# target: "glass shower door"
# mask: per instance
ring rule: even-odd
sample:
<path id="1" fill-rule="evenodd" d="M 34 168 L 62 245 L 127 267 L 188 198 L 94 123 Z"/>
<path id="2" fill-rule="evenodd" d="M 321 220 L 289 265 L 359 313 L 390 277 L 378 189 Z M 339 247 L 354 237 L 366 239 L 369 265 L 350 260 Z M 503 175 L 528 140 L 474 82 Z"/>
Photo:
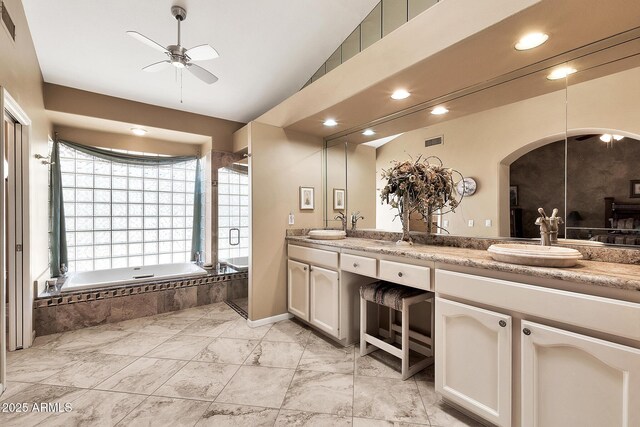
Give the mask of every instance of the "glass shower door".
<path id="1" fill-rule="evenodd" d="M 221 264 L 239 272 L 248 272 L 249 238 L 249 190 L 248 167 L 246 161 L 237 163 L 218 169 L 218 259 Z M 227 301 L 246 314 L 248 310 L 248 279 L 238 279 L 230 282 L 227 288 Z"/>

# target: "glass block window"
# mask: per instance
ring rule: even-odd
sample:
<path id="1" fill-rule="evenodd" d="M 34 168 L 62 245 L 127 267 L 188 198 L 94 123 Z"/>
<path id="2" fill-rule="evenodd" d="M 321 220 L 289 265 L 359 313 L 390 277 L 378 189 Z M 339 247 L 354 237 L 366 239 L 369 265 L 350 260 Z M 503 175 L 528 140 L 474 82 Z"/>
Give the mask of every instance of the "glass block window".
<path id="1" fill-rule="evenodd" d="M 220 168 L 218 172 L 218 256 L 220 260 L 232 258 L 249 256 L 249 185 L 247 173 L 235 168 Z M 228 237 L 232 229 L 231 239 Z"/>
<path id="2" fill-rule="evenodd" d="M 115 268 L 183 262 L 189 262 L 192 232 L 196 160 L 167 166 L 138 166 L 106 161 L 85 154 L 61 144 L 60 154 L 69 264 L 69 271 L 88 271 Z M 152 154 L 114 150 L 134 154 L 157 156 Z"/>

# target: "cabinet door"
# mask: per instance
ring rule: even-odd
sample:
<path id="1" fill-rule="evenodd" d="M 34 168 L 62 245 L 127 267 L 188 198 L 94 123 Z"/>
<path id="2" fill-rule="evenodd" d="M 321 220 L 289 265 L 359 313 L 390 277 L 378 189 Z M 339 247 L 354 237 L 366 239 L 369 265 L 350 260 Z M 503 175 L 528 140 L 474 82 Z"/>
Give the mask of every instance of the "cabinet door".
<path id="1" fill-rule="evenodd" d="M 443 299 L 438 297 L 436 301 L 435 379 L 437 391 L 452 402 L 499 426 L 511 426 L 511 367 L 512 361 L 511 334 L 512 320 L 510 316 Z"/>
<path id="2" fill-rule="evenodd" d="M 588 426 L 640 426 L 640 350 L 530 322 L 522 321 L 522 427 Z"/>
<path id="3" fill-rule="evenodd" d="M 339 330 L 339 281 L 337 272 L 314 266 L 312 266 L 310 276 L 310 322 L 320 329 L 340 339 Z"/>
<path id="4" fill-rule="evenodd" d="M 295 261 L 289 260 L 288 263 L 288 311 L 293 314 L 309 322 L 309 265 Z"/>

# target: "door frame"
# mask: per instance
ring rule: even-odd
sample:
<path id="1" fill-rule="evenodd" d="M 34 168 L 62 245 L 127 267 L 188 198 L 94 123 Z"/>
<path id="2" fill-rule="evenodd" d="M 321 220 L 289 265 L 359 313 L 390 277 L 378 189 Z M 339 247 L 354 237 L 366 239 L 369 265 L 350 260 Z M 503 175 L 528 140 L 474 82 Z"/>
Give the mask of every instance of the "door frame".
<path id="1" fill-rule="evenodd" d="M 4 87 L 0 86 L 0 111 L 4 117 L 6 112 L 21 125 L 22 150 L 21 177 L 23 186 L 22 193 L 23 248 L 22 253 L 23 258 L 22 285 L 22 345 L 24 349 L 32 345 L 32 290 L 30 284 L 30 246 L 29 189 L 30 133 L 31 121 L 26 113 Z M 6 329 L 6 290 L 4 283 L 0 288 L 0 339 L 0 395 L 6 387 L 6 354 L 7 350 Z M 3 276 L 6 271 L 6 255 L 5 250 L 7 237 L 5 232 L 7 220 L 6 213 L 4 185 L 0 185 L 0 263 Z M 4 160 L 5 154 L 4 127 L 3 123 L 3 129 L 0 133 L 0 177 L 4 177 Z"/>

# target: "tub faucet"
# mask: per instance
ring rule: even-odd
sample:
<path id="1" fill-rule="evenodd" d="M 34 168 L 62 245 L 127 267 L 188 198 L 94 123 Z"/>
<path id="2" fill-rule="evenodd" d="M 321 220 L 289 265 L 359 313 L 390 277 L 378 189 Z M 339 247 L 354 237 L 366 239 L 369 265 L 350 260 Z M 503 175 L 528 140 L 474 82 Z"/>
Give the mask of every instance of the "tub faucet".
<path id="1" fill-rule="evenodd" d="M 364 217 L 360 215 L 360 211 L 358 211 L 351 214 L 351 226 L 352 226 L 351 230 L 356 230 L 357 222 L 360 219 L 364 219 Z"/>
<path id="2" fill-rule="evenodd" d="M 334 219 L 336 220 L 340 220 L 342 225 L 342 229 L 346 232 L 347 228 L 347 219 L 346 215 L 342 212 L 339 212 L 335 217 Z"/>
<path id="3" fill-rule="evenodd" d="M 557 244 L 558 238 L 558 233 L 559 225 L 563 223 L 563 219 L 557 216 L 558 209 L 554 207 L 551 218 L 547 216 L 543 208 L 539 208 L 538 212 L 542 215 L 537 218 L 535 224 L 540 226 L 541 241 L 541 245 L 546 246 L 550 246 L 553 244 Z"/>
<path id="4" fill-rule="evenodd" d="M 202 255 L 200 251 L 196 251 L 195 254 L 195 264 L 199 266 L 202 266 Z"/>

